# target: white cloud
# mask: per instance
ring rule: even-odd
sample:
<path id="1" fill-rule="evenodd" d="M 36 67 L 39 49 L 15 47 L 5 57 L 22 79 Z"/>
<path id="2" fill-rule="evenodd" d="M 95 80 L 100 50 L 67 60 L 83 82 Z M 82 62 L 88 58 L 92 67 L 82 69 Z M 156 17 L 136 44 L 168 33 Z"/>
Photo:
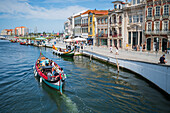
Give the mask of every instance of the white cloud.
<path id="1" fill-rule="evenodd" d="M 45 0 L 44 3 L 74 3 L 81 2 L 94 1 L 92 0 Z"/>
<path id="2" fill-rule="evenodd" d="M 77 13 L 83 10 L 86 10 L 87 8 L 76 5 L 77 6 L 71 6 L 64 8 L 52 8 L 48 9 L 44 7 L 37 6 L 33 6 L 28 3 L 28 0 L 3 0 L 5 1 L 0 1 L 0 18 L 18 18 L 35 19 L 50 19 L 55 20 L 62 19 L 66 19 L 70 16 L 74 14 L 72 13 Z"/>

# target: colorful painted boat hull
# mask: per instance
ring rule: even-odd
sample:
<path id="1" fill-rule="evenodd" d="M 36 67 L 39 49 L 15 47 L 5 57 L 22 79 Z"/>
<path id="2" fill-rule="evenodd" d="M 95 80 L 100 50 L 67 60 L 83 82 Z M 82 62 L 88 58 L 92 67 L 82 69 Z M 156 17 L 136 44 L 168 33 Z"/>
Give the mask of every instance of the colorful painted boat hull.
<path id="1" fill-rule="evenodd" d="M 42 82 L 42 81 L 50 87 L 54 89 L 59 90 L 62 95 L 62 93 L 63 85 L 65 81 L 66 77 L 66 75 L 62 74 L 60 74 L 60 80 L 49 80 L 47 76 L 47 75 L 44 74 L 40 69 L 39 67 L 38 69 L 37 61 L 34 67 L 34 72 L 35 76 L 39 76 L 40 78 L 40 82 Z M 49 69 L 53 69 L 51 67 L 53 66 L 49 66 L 48 70 Z M 60 68 L 55 62 L 54 61 L 55 65 L 56 66 Z"/>
<path id="2" fill-rule="evenodd" d="M 53 49 L 53 53 L 54 53 L 60 56 L 64 56 L 73 57 L 74 55 L 74 49 L 69 52 L 61 52 Z"/>

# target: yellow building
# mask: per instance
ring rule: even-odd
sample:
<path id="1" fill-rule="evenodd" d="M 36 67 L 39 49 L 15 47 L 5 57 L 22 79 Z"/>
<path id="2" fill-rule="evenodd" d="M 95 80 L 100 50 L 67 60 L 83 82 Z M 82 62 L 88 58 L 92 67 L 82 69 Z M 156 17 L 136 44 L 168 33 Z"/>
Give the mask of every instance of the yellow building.
<path id="1" fill-rule="evenodd" d="M 108 10 L 89 10 L 85 13 L 88 13 L 88 44 L 90 44 L 91 46 L 91 44 L 95 46 L 96 42 L 97 27 L 97 22 L 96 17 L 102 15 L 107 15 L 108 14 Z"/>

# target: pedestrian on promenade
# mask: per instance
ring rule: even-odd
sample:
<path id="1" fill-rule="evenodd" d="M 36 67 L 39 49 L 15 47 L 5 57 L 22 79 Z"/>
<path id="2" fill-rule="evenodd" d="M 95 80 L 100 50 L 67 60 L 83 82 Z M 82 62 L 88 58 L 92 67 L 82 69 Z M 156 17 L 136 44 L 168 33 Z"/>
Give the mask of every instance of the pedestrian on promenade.
<path id="1" fill-rule="evenodd" d="M 145 44 L 143 44 L 143 51 L 145 51 Z"/>
<path id="2" fill-rule="evenodd" d="M 112 46 L 110 46 L 110 53 L 112 53 Z"/>
<path id="3" fill-rule="evenodd" d="M 160 57 L 160 64 L 164 64 L 168 62 L 166 61 L 165 60 L 165 54 L 162 54 L 164 55 Z"/>
<path id="4" fill-rule="evenodd" d="M 140 52 L 142 52 L 142 45 L 140 45 Z"/>
<path id="5" fill-rule="evenodd" d="M 114 54 L 119 55 L 118 52 L 118 47 L 116 45 L 116 53 Z"/>

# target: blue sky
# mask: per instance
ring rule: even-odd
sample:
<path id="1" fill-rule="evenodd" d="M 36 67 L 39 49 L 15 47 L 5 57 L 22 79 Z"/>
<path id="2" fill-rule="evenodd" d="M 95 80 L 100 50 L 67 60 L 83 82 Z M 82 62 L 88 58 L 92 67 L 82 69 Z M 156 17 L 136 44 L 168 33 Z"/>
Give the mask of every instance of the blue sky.
<path id="1" fill-rule="evenodd" d="M 35 28 L 37 27 L 38 32 L 44 32 L 42 31 L 48 32 L 52 32 L 54 29 L 54 32 L 62 32 L 63 30 L 64 23 L 67 19 L 70 16 L 74 13 L 77 13 L 83 10 L 94 9 L 101 10 L 112 9 L 114 4 L 110 3 L 115 0 L 0 0 L 0 31 L 4 29 L 14 29 L 15 27 L 24 26 L 29 28 L 31 32 L 34 32 Z"/>

